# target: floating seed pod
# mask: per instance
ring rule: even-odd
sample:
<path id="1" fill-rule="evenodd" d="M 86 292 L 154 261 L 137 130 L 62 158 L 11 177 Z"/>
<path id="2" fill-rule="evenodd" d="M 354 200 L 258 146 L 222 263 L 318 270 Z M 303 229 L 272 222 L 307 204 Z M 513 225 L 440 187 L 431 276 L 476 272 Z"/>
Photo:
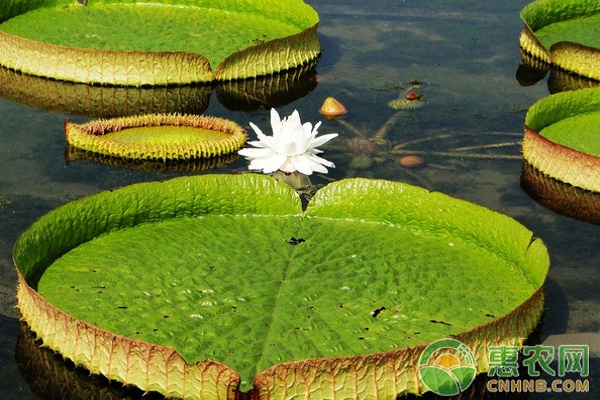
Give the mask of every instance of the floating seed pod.
<path id="1" fill-rule="evenodd" d="M 421 157 L 413 155 L 408 155 L 399 159 L 399 164 L 404 167 L 409 168 L 417 168 L 425 165 L 426 164 L 425 160 Z"/>
<path id="2" fill-rule="evenodd" d="M 405 96 L 406 99 L 411 101 L 418 100 L 422 100 L 423 98 L 423 94 L 419 92 L 407 92 Z"/>
<path id="3" fill-rule="evenodd" d="M 143 160 L 190 160 L 214 157 L 234 152 L 243 146 L 247 138 L 246 132 L 234 122 L 222 118 L 179 114 L 147 114 L 136 116 L 97 120 L 80 125 L 65 120 L 65 133 L 67 141 L 71 146 L 91 152 L 119 158 Z"/>
<path id="4" fill-rule="evenodd" d="M 332 97 L 327 97 L 323 103 L 319 111 L 325 118 L 330 120 L 345 114 L 348 112 L 344 105 L 334 98 Z"/>

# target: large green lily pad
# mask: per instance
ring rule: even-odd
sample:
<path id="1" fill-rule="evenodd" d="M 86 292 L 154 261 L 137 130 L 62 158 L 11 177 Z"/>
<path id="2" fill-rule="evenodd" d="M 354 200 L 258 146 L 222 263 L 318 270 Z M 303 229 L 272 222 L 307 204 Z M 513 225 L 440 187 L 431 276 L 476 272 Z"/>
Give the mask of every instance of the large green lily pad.
<path id="1" fill-rule="evenodd" d="M 234 399 L 237 390 L 251 390 L 254 398 L 393 398 L 398 394 L 426 392 L 418 377 L 417 360 L 426 343 L 452 335 L 470 346 L 475 355 L 479 372 L 487 371 L 488 345 L 520 345 L 535 327 L 543 310 L 542 288 L 549 262 L 545 245 L 516 221 L 478 206 L 406 184 L 379 180 L 353 179 L 335 182 L 318 191 L 303 213 L 298 195 L 288 186 L 267 176 L 247 174 L 183 177 L 164 182 L 138 184 L 74 201 L 43 216 L 19 237 L 13 254 L 19 275 L 18 301 L 23 317 L 46 345 L 97 374 L 176 397 Z"/>
<path id="2" fill-rule="evenodd" d="M 316 33 L 318 14 L 302 0 L 288 0 L 284 2 L 274 0 L 242 1 L 232 0 L 217 2 L 206 0 L 162 0 L 145 2 L 126 0 L 51 0 L 45 1 L 7 0 L 8 4 L 0 7 L 0 65 L 31 74 L 69 81 L 133 86 L 180 84 L 229 80 L 260 76 L 300 66 L 316 58 L 321 50 Z"/>
<path id="3" fill-rule="evenodd" d="M 526 52 L 543 61 L 554 65 L 560 68 L 589 78 L 600 79 L 600 35 L 598 35 L 597 27 L 600 22 L 600 4 L 595 0 L 537 0 L 524 7 L 520 14 L 525 26 L 520 38 L 520 45 Z"/>
<path id="4" fill-rule="evenodd" d="M 585 89 L 555 94 L 538 101 L 528 111 L 525 122 L 525 134 L 523 144 L 523 156 L 534 167 L 549 176 L 577 187 L 600 192 L 600 88 Z"/>

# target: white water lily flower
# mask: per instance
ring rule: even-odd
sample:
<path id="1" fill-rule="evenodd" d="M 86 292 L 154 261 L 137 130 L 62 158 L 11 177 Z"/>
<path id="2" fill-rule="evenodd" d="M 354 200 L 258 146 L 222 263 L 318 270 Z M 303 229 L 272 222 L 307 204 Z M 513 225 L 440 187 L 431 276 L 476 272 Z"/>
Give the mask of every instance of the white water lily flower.
<path id="1" fill-rule="evenodd" d="M 238 153 L 250 160 L 249 169 L 256 170 L 261 170 L 265 173 L 271 173 L 279 170 L 289 173 L 297 171 L 306 175 L 310 175 L 314 172 L 327 173 L 327 167 L 336 167 L 333 163 L 318 156 L 322 151 L 316 148 L 339 135 L 336 133 L 323 135 L 317 138 L 318 130 L 322 122 L 315 124 L 314 129 L 310 121 L 302 124 L 297 110 L 283 120 L 275 109 L 271 109 L 271 124 L 274 136 L 266 136 L 255 124 L 249 123 L 259 140 L 248 143 L 255 147 L 242 149 Z"/>

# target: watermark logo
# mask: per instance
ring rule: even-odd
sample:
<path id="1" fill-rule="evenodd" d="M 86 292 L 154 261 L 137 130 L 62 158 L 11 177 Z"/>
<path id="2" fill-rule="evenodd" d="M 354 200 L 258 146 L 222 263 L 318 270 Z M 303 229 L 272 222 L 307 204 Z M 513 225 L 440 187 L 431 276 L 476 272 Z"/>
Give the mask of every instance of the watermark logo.
<path id="1" fill-rule="evenodd" d="M 559 345 L 557 352 L 555 347 L 542 345 L 524 346 L 521 352 L 522 358 L 521 363 L 526 370 L 528 378 L 519 378 L 519 348 L 515 346 L 488 346 L 489 362 L 489 368 L 487 386 L 488 392 L 589 392 L 589 379 L 570 379 L 574 373 L 579 378 L 586 378 L 589 374 L 589 345 Z M 542 371 L 544 375 L 553 378 L 548 380 L 539 378 Z M 554 361 L 558 362 L 555 368 L 550 364 Z"/>
<path id="2" fill-rule="evenodd" d="M 439 395 L 448 396 L 459 394 L 468 388 L 474 380 L 477 371 L 475 358 L 471 350 L 463 343 L 455 339 L 448 338 L 435 341 L 426 347 L 419 358 L 419 375 L 421 380 L 429 390 Z"/>

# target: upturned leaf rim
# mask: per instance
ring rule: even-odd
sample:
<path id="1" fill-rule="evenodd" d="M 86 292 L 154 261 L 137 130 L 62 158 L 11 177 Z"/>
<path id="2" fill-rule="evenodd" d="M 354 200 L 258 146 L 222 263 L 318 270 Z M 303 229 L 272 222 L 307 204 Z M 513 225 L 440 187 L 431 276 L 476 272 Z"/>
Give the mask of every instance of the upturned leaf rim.
<path id="1" fill-rule="evenodd" d="M 522 147 L 524 159 L 536 169 L 553 178 L 580 188 L 596 192 L 600 191 L 600 157 L 596 155 L 577 150 L 564 143 L 551 140 L 544 136 L 541 130 L 566 119 L 582 116 L 600 114 L 600 88 L 587 88 L 579 90 L 557 93 L 546 97 L 539 100 L 531 106 L 526 115 L 524 125 L 524 137 Z M 575 136 L 582 133 L 572 130 L 569 134 Z"/>
<path id="2" fill-rule="evenodd" d="M 117 118 L 95 120 L 82 124 L 76 124 L 66 119 L 64 126 L 66 141 L 72 146 L 92 154 L 98 154 L 127 160 L 168 161 L 195 160 L 213 158 L 230 154 L 240 149 L 245 143 L 247 139 L 247 132 L 233 121 L 216 117 L 192 115 L 188 114 L 144 114 Z M 223 133 L 225 137 L 214 139 L 207 139 L 198 134 L 198 138 L 194 140 L 179 141 L 175 138 L 168 143 L 157 143 L 137 141 L 120 142 L 113 139 L 113 135 L 127 128 L 142 128 L 145 127 L 188 127 Z"/>
<path id="3" fill-rule="evenodd" d="M 283 21 L 292 21 L 299 27 L 298 33 L 250 45 L 241 45 L 240 49 L 227 56 L 216 65 L 211 65 L 207 57 L 201 54 L 181 51 L 124 51 L 109 49 L 92 49 L 66 46 L 34 40 L 8 33 L 0 29 L 0 66 L 24 73 L 69 82 L 118 86 L 169 86 L 230 81 L 269 75 L 305 65 L 318 58 L 321 48 L 317 33 L 319 17 L 316 11 L 302 0 L 287 0 L 284 6 L 275 0 L 261 0 L 250 3 L 238 0 L 229 0 L 220 4 L 226 9 L 248 11 L 274 16 Z M 0 7 L 0 22 L 42 7 L 77 6 L 77 0 L 56 0 L 40 1 L 10 0 Z M 168 6 L 215 7 L 214 3 L 204 0 L 159 0 L 150 3 Z M 89 0 L 87 4 L 100 3 L 133 3 L 129 0 Z"/>
<path id="4" fill-rule="evenodd" d="M 536 0 L 525 6 L 520 13 L 520 18 L 525 23 L 519 39 L 521 49 L 536 59 L 559 68 L 584 77 L 600 80 L 600 48 L 567 40 L 557 41 L 549 47 L 544 46 L 536 35 L 536 31 L 553 23 L 574 20 L 600 13 L 600 4 L 594 0 Z"/>

